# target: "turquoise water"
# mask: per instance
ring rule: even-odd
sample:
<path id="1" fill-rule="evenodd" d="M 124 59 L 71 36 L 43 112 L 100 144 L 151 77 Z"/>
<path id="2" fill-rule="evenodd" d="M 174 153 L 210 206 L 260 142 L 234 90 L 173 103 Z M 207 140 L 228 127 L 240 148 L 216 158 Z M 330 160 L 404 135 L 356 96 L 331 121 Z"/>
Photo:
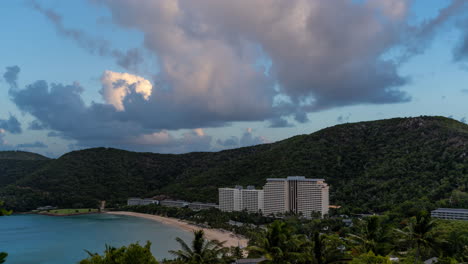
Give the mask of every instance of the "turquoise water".
<path id="1" fill-rule="evenodd" d="M 106 244 L 117 247 L 136 242 L 143 244 L 148 240 L 152 242 L 152 252 L 159 260 L 165 257 L 171 257 L 167 250 L 180 248 L 175 241 L 175 237 L 180 237 L 186 241 L 190 241 L 192 237 L 191 233 L 153 221 L 136 217 L 101 214 L 75 216 L 56 217 L 37 215 L 16 215 L 5 217 L 0 217 L 0 250 L 8 253 L 9 255 L 5 264 L 59 264 L 76 263 L 87 256 L 85 249 L 92 252 L 102 253 Z"/>

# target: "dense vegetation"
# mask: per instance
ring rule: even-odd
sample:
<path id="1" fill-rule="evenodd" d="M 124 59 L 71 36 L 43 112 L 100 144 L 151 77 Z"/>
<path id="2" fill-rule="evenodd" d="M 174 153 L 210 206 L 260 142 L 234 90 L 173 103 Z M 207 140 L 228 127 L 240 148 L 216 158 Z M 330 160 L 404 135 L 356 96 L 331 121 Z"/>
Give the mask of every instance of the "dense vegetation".
<path id="1" fill-rule="evenodd" d="M 7 211 L 7 210 L 3 208 L 3 201 L 0 201 L 0 216 L 3 216 L 11 214 L 11 211 Z M 5 262 L 8 255 L 6 252 L 1 252 L 0 250 L 0 264 L 4 263 Z"/>
<path id="2" fill-rule="evenodd" d="M 389 216 L 372 216 L 354 220 L 354 226 L 349 227 L 329 225 L 326 219 L 307 220 L 295 217 L 287 217 L 269 224 L 266 228 L 259 228 L 253 233 L 248 247 L 244 250 L 237 247 L 228 248 L 224 247 L 222 242 L 205 240 L 203 231 L 194 231 L 194 241 L 189 244 L 178 238 L 180 249 L 168 251 L 174 256 L 174 260 L 161 260 L 167 264 L 227 264 L 246 255 L 257 258 L 264 258 L 263 264 L 327 264 L 331 263 L 378 264 L 391 264 L 390 256 L 399 259 L 398 263 L 421 263 L 425 260 L 434 257 L 438 258 L 438 263 L 466 263 L 468 259 L 468 222 L 433 220 L 426 211 L 422 211 L 414 216 L 396 224 Z M 136 263 L 123 261 L 127 250 L 141 253 L 132 253 L 133 257 L 141 261 L 137 263 L 156 263 L 149 253 L 149 244 L 144 247 L 134 244 L 127 248 L 106 250 L 104 257 L 95 254 L 80 263 L 98 264 L 103 263 Z M 112 262 L 112 258 L 123 260 Z"/>
<path id="3" fill-rule="evenodd" d="M 8 207 L 20 211 L 30 210 L 43 205 L 51 205 L 69 208 L 96 207 L 99 200 L 106 200 L 109 206 L 124 202 L 127 197 L 136 196 L 145 197 L 159 195 L 191 201 L 217 202 L 217 187 L 237 184 L 263 186 L 267 177 L 284 177 L 290 175 L 303 175 L 308 177 L 323 178 L 330 184 L 330 199 L 332 204 L 341 205 L 344 213 L 381 212 L 391 209 L 405 212 L 414 207 L 429 208 L 437 206 L 468 207 L 467 187 L 468 179 L 468 125 L 443 117 L 418 117 L 414 118 L 400 118 L 340 125 L 328 128 L 309 135 L 300 135 L 275 143 L 211 153 L 191 153 L 179 155 L 169 155 L 130 152 L 116 149 L 102 148 L 71 152 L 55 160 L 29 160 L 10 158 L 8 153 L 0 155 L 0 199 L 5 200 Z"/>

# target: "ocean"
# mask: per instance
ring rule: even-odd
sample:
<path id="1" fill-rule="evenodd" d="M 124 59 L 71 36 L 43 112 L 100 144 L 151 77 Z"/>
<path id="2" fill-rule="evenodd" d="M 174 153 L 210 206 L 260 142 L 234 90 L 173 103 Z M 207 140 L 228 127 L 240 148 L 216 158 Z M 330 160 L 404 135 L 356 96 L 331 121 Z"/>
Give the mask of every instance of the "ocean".
<path id="1" fill-rule="evenodd" d="M 9 255 L 5 264 L 59 264 L 76 263 L 88 256 L 85 250 L 95 253 L 103 254 L 106 244 L 114 247 L 118 247 L 138 242 L 142 245 L 151 240 L 153 255 L 159 260 L 172 257 L 167 250 L 176 250 L 180 248 L 174 238 L 179 237 L 188 242 L 192 240 L 192 233 L 153 221 L 136 217 L 104 214 L 95 214 L 61 217 L 37 215 L 16 215 L 0 217 L 0 252 L 7 252 Z"/>

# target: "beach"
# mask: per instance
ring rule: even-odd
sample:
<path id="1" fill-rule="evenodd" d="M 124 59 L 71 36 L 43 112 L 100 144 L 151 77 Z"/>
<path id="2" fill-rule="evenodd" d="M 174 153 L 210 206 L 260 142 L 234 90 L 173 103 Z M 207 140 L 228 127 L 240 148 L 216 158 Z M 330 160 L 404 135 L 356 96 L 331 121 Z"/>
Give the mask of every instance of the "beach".
<path id="1" fill-rule="evenodd" d="M 248 240 L 241 236 L 235 234 L 229 231 L 217 229 L 203 228 L 178 219 L 166 217 L 155 215 L 123 211 L 116 211 L 112 212 L 106 212 L 107 214 L 122 215 L 138 217 L 148 219 L 159 222 L 163 224 L 169 225 L 183 230 L 192 232 L 196 230 L 203 230 L 207 239 L 212 240 L 217 240 L 221 242 L 225 242 L 224 246 L 228 247 L 235 246 L 239 246 L 243 248 L 247 246 Z"/>

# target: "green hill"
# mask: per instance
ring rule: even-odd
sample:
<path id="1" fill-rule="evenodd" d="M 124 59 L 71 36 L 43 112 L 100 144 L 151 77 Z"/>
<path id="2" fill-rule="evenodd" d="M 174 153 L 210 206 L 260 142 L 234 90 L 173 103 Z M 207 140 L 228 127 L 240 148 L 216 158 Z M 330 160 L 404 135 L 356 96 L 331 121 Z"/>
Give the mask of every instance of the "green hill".
<path id="1" fill-rule="evenodd" d="M 47 157 L 34 153 L 22 151 L 0 151 L 0 160 L 50 160 Z"/>
<path id="2" fill-rule="evenodd" d="M 148 196 L 160 194 L 192 201 L 217 201 L 217 187 L 232 186 L 236 184 L 263 186 L 267 177 L 284 177 L 290 175 L 303 175 L 308 177 L 323 178 L 330 184 L 330 199 L 332 204 L 337 204 L 356 212 L 384 211 L 410 203 L 423 203 L 431 205 L 446 203 L 453 192 L 460 193 L 466 192 L 468 181 L 468 125 L 444 117 L 418 117 L 414 118 L 399 118 L 334 126 L 309 135 L 300 135 L 275 143 L 211 153 L 192 153 L 177 155 L 168 155 L 130 152 L 116 149 L 100 148 L 71 152 L 55 160 L 46 161 L 32 171 L 27 171 L 0 189 L 0 199 L 4 199 L 9 206 L 17 210 L 25 210 L 48 204 L 66 207 L 94 207 L 99 199 L 114 202 L 122 201 L 131 196 Z M 464 206 L 465 201 L 452 200 L 452 206 Z"/>

